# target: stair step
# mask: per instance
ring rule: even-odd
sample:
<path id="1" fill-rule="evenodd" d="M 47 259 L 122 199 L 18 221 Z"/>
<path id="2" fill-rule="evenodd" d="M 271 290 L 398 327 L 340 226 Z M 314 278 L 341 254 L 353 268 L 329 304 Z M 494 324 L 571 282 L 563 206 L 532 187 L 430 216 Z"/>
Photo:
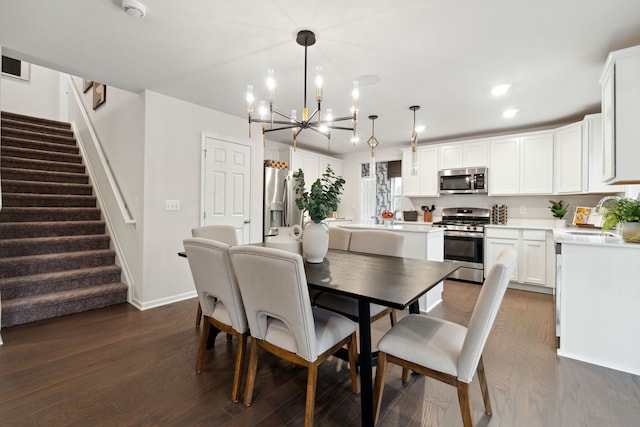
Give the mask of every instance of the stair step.
<path id="1" fill-rule="evenodd" d="M 95 207 L 84 208 L 79 207 L 5 207 L 0 212 L 0 221 L 5 222 L 35 222 L 42 221 L 46 222 L 57 221 L 76 221 L 101 220 L 101 212 L 99 208 Z"/>
<path id="2" fill-rule="evenodd" d="M 62 195 L 40 195 L 20 193 L 5 193 L 3 196 L 3 207 L 22 207 L 26 206 L 37 207 L 97 207 L 97 200 L 95 196 L 77 195 L 72 196 Z"/>
<path id="3" fill-rule="evenodd" d="M 101 234 L 105 233 L 105 221 L 66 221 L 64 222 L 54 221 L 52 222 L 0 222 L 0 238 L 5 239 L 60 236 L 83 235 Z"/>
<path id="4" fill-rule="evenodd" d="M 42 171 L 48 171 L 68 173 L 85 174 L 85 166 L 82 164 L 50 161 L 34 159 L 28 159 L 12 156 L 2 155 L 2 167 L 20 169 L 26 169 Z"/>
<path id="5" fill-rule="evenodd" d="M 60 253 L 0 258 L 0 278 L 22 276 L 83 268 L 103 266 L 113 264 L 115 260 L 115 251 L 108 249 L 101 249 L 101 250 Z"/>
<path id="6" fill-rule="evenodd" d="M 113 264 L 112 265 L 78 269 L 6 278 L 0 278 L 0 288 L 2 295 L 3 303 L 12 299 L 54 292 L 58 292 L 87 287 L 118 282 L 120 281 L 121 269 L 117 265 Z"/>
<path id="7" fill-rule="evenodd" d="M 45 134 L 69 137 L 74 137 L 73 130 L 69 127 L 65 128 L 54 126 L 50 126 L 45 124 L 2 117 L 1 122 L 3 130 L 7 130 L 11 129 L 22 130 Z"/>
<path id="8" fill-rule="evenodd" d="M 53 152 L 60 152 L 72 154 L 79 154 L 79 149 L 77 145 L 59 144 L 21 138 L 11 137 L 5 135 L 5 130 L 3 127 L 3 134 L 1 138 L 1 142 L 3 146 L 8 147 L 23 148 L 46 151 Z"/>
<path id="9" fill-rule="evenodd" d="M 82 164 L 82 158 L 80 154 L 71 154 L 29 149 L 25 148 L 9 147 L 2 146 L 0 151 L 3 156 L 16 157 L 20 157 L 24 159 L 43 160 L 63 163 Z"/>
<path id="10" fill-rule="evenodd" d="M 30 238 L 8 239 L 0 239 L 0 254 L 4 257 L 8 257 L 27 256 L 41 254 L 72 252 L 105 249 L 109 249 L 110 245 L 110 236 L 106 234 L 97 234 L 93 235 L 61 236 Z"/>
<path id="11" fill-rule="evenodd" d="M 53 127 L 63 129 L 71 129 L 71 123 L 54 120 L 25 115 L 6 111 L 2 111 L 0 114 L 0 118 L 5 119 L 9 119 L 14 121 L 18 121 L 26 123 L 31 123 L 40 124 L 49 127 Z"/>
<path id="12" fill-rule="evenodd" d="M 2 182 L 2 192 L 9 193 L 41 194 L 80 195 L 92 195 L 93 191 L 92 186 L 88 184 L 62 183 L 58 183 L 31 181 L 22 181 L 3 179 Z"/>
<path id="13" fill-rule="evenodd" d="M 34 170 L 17 168 L 0 167 L 0 175 L 3 179 L 12 180 L 30 181 L 53 182 L 68 183 L 85 184 L 89 184 L 89 177 L 85 174 L 62 172 Z"/>
<path id="14" fill-rule="evenodd" d="M 21 138 L 31 140 L 61 144 L 65 144 L 75 146 L 77 142 L 73 136 L 59 135 L 46 133 L 42 133 L 28 130 L 12 128 L 5 128 L 3 125 L 2 131 L 3 135 L 16 138 Z"/>
<path id="15" fill-rule="evenodd" d="M 3 302 L 2 327 L 12 326 L 89 310 L 127 302 L 127 286 L 120 282 L 110 284 L 59 292 L 29 297 L 8 300 Z"/>

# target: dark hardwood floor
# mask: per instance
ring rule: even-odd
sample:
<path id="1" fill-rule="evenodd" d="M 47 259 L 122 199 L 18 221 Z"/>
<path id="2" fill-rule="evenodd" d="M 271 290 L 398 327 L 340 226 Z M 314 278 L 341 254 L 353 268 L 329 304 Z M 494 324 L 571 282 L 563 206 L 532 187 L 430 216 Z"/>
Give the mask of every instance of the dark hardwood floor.
<path id="1" fill-rule="evenodd" d="M 230 400 L 230 396 L 236 341 L 229 345 L 223 335 L 218 336 L 214 349 L 208 350 L 203 373 L 195 374 L 196 352 L 199 330 L 193 326 L 197 303 L 195 299 L 141 312 L 126 304 L 74 315 L 3 329 L 4 346 L 0 346 L 0 426 L 191 426 L 297 426 L 303 424 L 306 372 L 262 351 L 253 403 L 249 408 Z M 476 426 L 614 426 L 627 427 L 640 425 L 640 377 L 555 356 L 554 304 L 551 296 L 509 289 L 483 355 L 494 413 L 491 417 L 484 415 L 477 378 L 472 384 L 471 405 Z M 462 426 L 455 388 L 414 375 L 408 385 L 401 385 L 399 368 L 390 366 L 383 400 L 381 426 Z M 359 397 L 351 394 L 348 370 L 344 361 L 331 360 L 320 366 L 315 416 L 316 426 L 360 426 Z M 430 314 L 464 324 L 468 323 L 480 286 L 451 281 L 445 284 L 444 301 Z M 374 323 L 374 343 L 390 325 L 385 318 Z"/>

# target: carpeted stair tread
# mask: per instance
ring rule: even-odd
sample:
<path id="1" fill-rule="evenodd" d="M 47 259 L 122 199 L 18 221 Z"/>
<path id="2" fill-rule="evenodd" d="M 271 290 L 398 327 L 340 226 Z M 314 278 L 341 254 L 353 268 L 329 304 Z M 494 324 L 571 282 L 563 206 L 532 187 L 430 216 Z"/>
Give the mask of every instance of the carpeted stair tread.
<path id="1" fill-rule="evenodd" d="M 64 252 L 73 252 L 102 249 L 108 249 L 110 246 L 110 237 L 106 234 L 97 234 L 93 235 L 61 236 L 30 238 L 0 239 L 0 254 L 4 257 L 11 257 Z"/>
<path id="2" fill-rule="evenodd" d="M 121 268 L 114 264 L 110 265 L 45 273 L 5 278 L 0 278 L 0 289 L 3 299 L 21 298 L 27 296 L 51 292 L 56 292 L 103 284 L 111 283 L 120 281 Z"/>
<path id="3" fill-rule="evenodd" d="M 29 130 L 12 128 L 11 127 L 7 128 L 3 126 L 3 135 L 13 137 L 24 138 L 24 139 L 61 144 L 72 145 L 72 146 L 77 145 L 74 136 L 60 135 L 53 133 L 46 133 Z"/>
<path id="4" fill-rule="evenodd" d="M 2 146 L 1 151 L 2 156 L 19 157 L 36 160 L 42 160 L 65 163 L 82 164 L 82 158 L 80 154 L 72 154 L 53 151 L 36 150 L 27 148 L 14 147 L 8 146 L 9 147 Z"/>
<path id="5" fill-rule="evenodd" d="M 16 137 L 12 137 L 5 135 L 3 129 L 3 133 L 1 140 L 2 145 L 6 147 L 24 148 L 52 152 L 62 152 L 70 154 L 79 154 L 79 149 L 76 145 L 62 144 L 24 139 Z"/>
<path id="6" fill-rule="evenodd" d="M 0 114 L 0 118 L 7 119 L 24 122 L 40 124 L 46 126 L 50 127 L 54 127 L 64 129 L 71 129 L 71 123 L 37 117 L 11 112 L 6 111 L 2 111 Z"/>
<path id="7" fill-rule="evenodd" d="M 32 170 L 23 168 L 18 168 L 0 167 L 0 173 L 3 179 L 12 180 L 30 181 L 51 182 L 68 183 L 85 184 L 89 184 L 89 178 L 87 174 L 83 173 L 75 173 L 51 171 Z"/>
<path id="8" fill-rule="evenodd" d="M 115 251 L 108 249 L 99 249 L 99 250 L 46 254 L 10 257 L 0 258 L 0 278 L 38 274 L 50 272 L 69 270 L 73 270 L 85 267 L 95 267 L 107 265 L 115 260 Z"/>
<path id="9" fill-rule="evenodd" d="M 48 222 L 9 222 L 11 223 L 0 222 L 0 234 L 3 238 L 7 238 L 11 239 L 16 238 L 43 237 L 70 235 L 99 234 L 104 234 L 105 230 L 105 221 L 50 221 Z"/>
<path id="10" fill-rule="evenodd" d="M 69 127 L 66 128 L 57 126 L 51 126 L 47 124 L 14 119 L 2 117 L 1 119 L 1 123 L 4 130 L 15 129 L 24 130 L 32 132 L 47 134 L 63 136 L 71 138 L 73 137 L 73 130 Z"/>
<path id="11" fill-rule="evenodd" d="M 43 221 L 47 222 L 60 221 L 80 221 L 101 220 L 101 212 L 99 208 L 95 207 L 4 207 L 0 212 L 0 220 L 7 222 L 38 222 Z"/>
<path id="12" fill-rule="evenodd" d="M 3 302 L 3 310 L 2 323 L 3 327 L 12 326 L 89 310 L 127 302 L 127 286 L 120 282 L 115 283 L 46 294 L 22 298 L 11 299 Z"/>
<path id="13" fill-rule="evenodd" d="M 95 196 L 79 195 L 65 195 L 43 194 L 13 193 L 13 194 L 3 194 L 3 207 L 18 207 L 22 206 L 37 207 L 97 207 L 97 199 Z"/>
<path id="14" fill-rule="evenodd" d="M 57 194 L 80 195 L 91 195 L 93 192 L 91 184 L 62 183 L 50 182 L 27 181 L 4 179 L 2 181 L 2 188 L 4 193 L 18 193 L 41 194 Z"/>
<path id="15" fill-rule="evenodd" d="M 21 169 L 30 169 L 38 171 L 48 171 L 72 173 L 82 174 L 86 174 L 85 166 L 82 164 L 63 162 L 41 160 L 24 158 L 5 155 L 3 153 L 2 158 L 2 167 Z"/>

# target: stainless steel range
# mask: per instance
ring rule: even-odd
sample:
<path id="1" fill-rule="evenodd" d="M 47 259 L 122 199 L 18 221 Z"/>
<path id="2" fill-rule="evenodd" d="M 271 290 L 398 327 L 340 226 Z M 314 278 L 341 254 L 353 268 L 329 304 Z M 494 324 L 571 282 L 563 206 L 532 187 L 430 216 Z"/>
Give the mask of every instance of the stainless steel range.
<path id="1" fill-rule="evenodd" d="M 483 265 L 484 259 L 484 225 L 490 223 L 490 208 L 468 208 L 443 208 L 442 221 L 433 223 L 434 227 L 444 228 L 444 259 L 458 263 L 462 266 L 448 278 L 480 283 L 484 281 Z"/>

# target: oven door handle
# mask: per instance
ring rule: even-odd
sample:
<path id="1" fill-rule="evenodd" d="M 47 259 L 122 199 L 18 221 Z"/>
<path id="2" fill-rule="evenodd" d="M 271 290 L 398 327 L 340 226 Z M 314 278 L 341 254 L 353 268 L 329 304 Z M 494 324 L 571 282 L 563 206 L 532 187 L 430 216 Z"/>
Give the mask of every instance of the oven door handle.
<path id="1" fill-rule="evenodd" d="M 447 236 L 454 237 L 464 237 L 469 238 L 482 239 L 485 235 L 481 232 L 476 232 L 454 231 L 445 231 L 444 236 L 447 237 Z"/>

